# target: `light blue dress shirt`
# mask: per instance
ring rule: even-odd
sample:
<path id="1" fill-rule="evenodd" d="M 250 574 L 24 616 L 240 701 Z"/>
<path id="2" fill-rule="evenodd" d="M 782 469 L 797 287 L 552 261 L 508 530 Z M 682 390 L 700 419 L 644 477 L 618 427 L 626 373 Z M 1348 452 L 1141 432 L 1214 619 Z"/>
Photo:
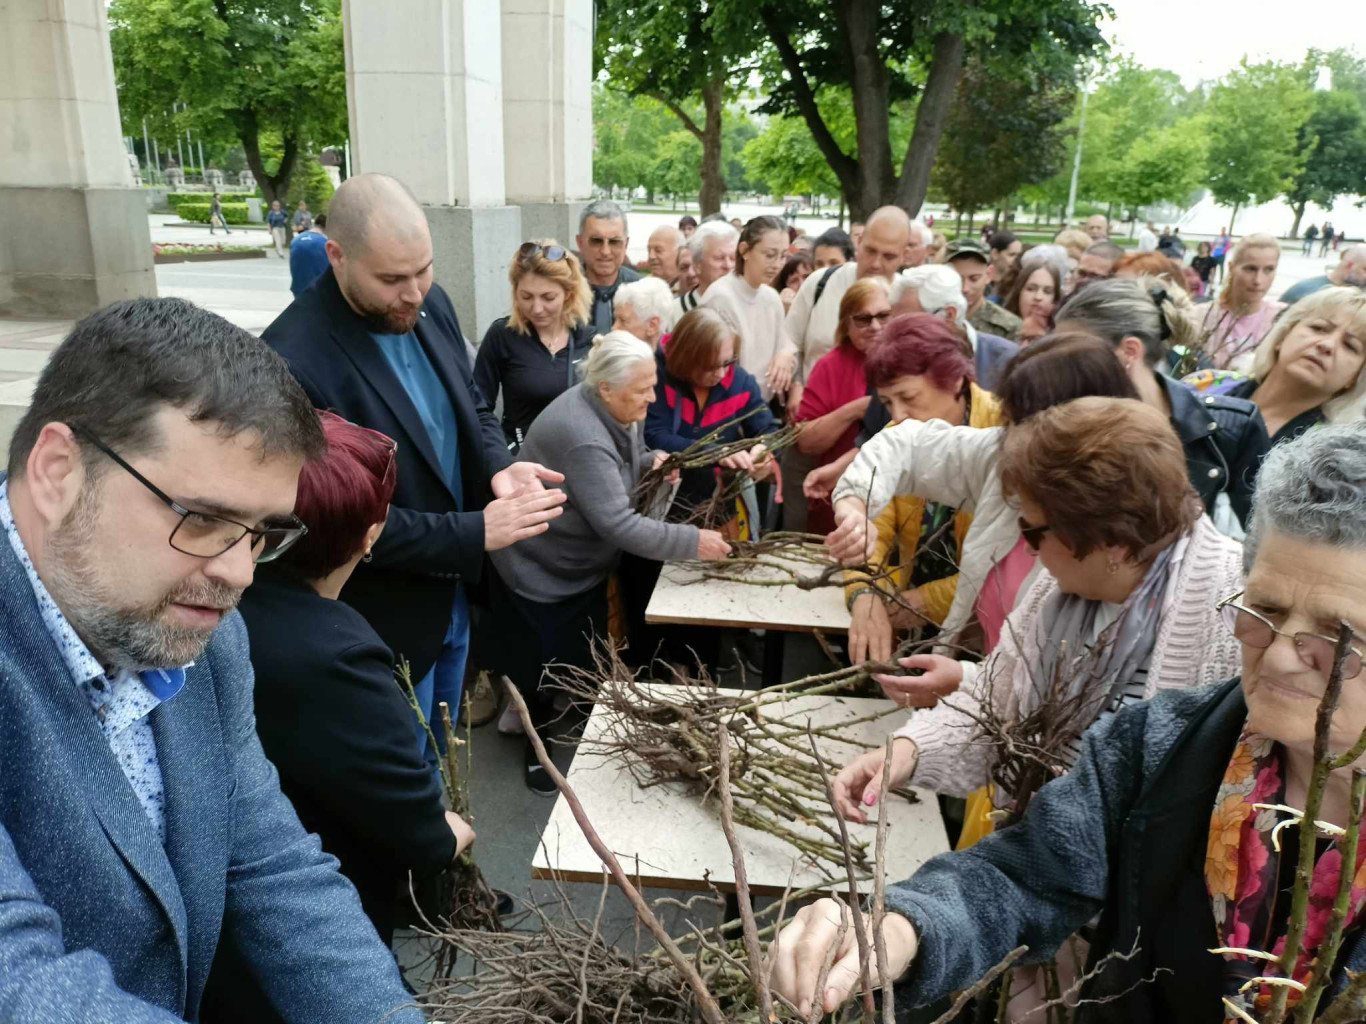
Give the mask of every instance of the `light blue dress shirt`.
<path id="1" fill-rule="evenodd" d="M 109 675 L 84 644 L 51 597 L 37 573 L 16 528 L 8 496 L 8 481 L 0 482 L 0 523 L 14 552 L 26 572 L 44 622 L 75 684 L 89 701 L 103 733 L 122 770 L 163 844 L 166 840 L 164 783 L 149 715 L 153 709 L 174 696 L 185 683 L 185 668 L 149 669 L 136 673 L 122 668 Z"/>
<path id="2" fill-rule="evenodd" d="M 401 335 L 371 333 L 374 339 L 419 414 L 456 501 L 457 509 L 462 509 L 463 488 L 459 455 L 458 428 L 451 399 L 414 331 Z"/>

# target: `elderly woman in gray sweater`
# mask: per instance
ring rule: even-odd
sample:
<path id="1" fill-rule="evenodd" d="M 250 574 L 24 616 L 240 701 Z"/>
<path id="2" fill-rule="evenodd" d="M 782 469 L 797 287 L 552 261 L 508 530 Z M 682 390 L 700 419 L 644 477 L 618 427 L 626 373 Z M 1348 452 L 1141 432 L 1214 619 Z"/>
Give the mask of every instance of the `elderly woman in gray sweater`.
<path id="1" fill-rule="evenodd" d="M 1246 584 L 1219 600 L 1223 628 L 1241 647 L 1241 675 L 1206 688 L 1169 691 L 1103 718 L 1085 735 L 1073 770 L 1039 789 L 1021 822 L 988 836 L 970 849 L 933 858 L 906 881 L 887 887 L 884 933 L 888 982 L 900 981 L 899 1003 L 921 1005 L 968 986 L 1017 946 L 1029 946 L 1025 961 L 1047 958 L 1076 930 L 1095 917 L 1088 962 L 1092 968 L 1078 993 L 1077 1022 L 1154 1021 L 1179 1024 L 1260 1019 L 1272 992 L 1263 975 L 1292 978 L 1302 1005 L 1296 1019 L 1311 1019 L 1342 992 L 1348 975 L 1366 971 L 1366 907 L 1354 893 L 1337 925 L 1345 927 L 1321 1002 L 1314 981 L 1333 942 L 1332 894 L 1338 892 L 1346 849 L 1357 852 L 1352 877 L 1358 878 L 1366 845 L 1346 842 L 1354 777 L 1366 758 L 1340 763 L 1366 729 L 1366 690 L 1362 676 L 1366 629 L 1366 423 L 1322 428 L 1274 448 L 1262 466 L 1244 556 Z M 852 931 L 839 929 L 840 906 L 823 899 L 803 909 L 777 939 L 772 987 L 803 1009 L 816 1000 L 831 1012 L 857 988 L 859 951 Z M 1316 718 L 1337 662 L 1341 694 L 1324 709 L 1328 749 L 1334 759 L 1314 821 L 1317 841 L 1300 841 L 1297 808 L 1304 808 L 1316 765 Z M 1292 915 L 1289 906 L 1300 846 L 1313 856 L 1310 899 L 1294 963 L 1278 964 Z M 1336 1020 L 1361 1020 L 1360 993 L 1330 1014 Z M 814 989 L 831 954 L 836 960 L 822 992 Z M 1335 652 L 1344 625 L 1352 633 Z"/>
<path id="2" fill-rule="evenodd" d="M 655 396 L 656 360 L 650 346 L 622 330 L 596 337 L 581 382 L 554 400 L 536 419 L 522 445 L 523 456 L 564 473 L 567 498 L 563 513 L 542 533 L 491 554 L 497 573 L 493 584 L 488 661 L 516 684 L 526 699 L 538 729 L 549 721 L 554 707 L 540 692 L 540 677 L 547 662 L 588 665 L 593 634 L 607 634 L 607 581 L 622 551 L 653 559 L 720 559 L 730 548 L 718 532 L 654 520 L 635 511 L 632 494 L 640 477 L 660 456 L 644 448 L 640 426 Z M 527 783 L 534 793 L 553 795 L 556 789 L 527 746 Z"/>

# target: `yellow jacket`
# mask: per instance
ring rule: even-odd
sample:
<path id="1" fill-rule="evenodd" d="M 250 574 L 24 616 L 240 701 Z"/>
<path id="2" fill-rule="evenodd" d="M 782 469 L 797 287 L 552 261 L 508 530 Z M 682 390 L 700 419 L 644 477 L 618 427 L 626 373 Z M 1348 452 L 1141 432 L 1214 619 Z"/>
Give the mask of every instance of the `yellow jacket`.
<path id="1" fill-rule="evenodd" d="M 915 495 L 897 495 L 875 520 L 876 537 L 870 565 L 882 569 L 892 556 L 896 557 L 896 574 L 871 584 L 888 595 L 910 588 L 910 574 L 920 538 L 925 500 Z M 921 590 L 929 617 L 937 624 L 942 623 L 953 602 L 958 582 L 957 573 L 923 585 Z M 1005 421 L 995 397 L 973 383 L 971 387 L 971 409 L 968 426 L 978 428 L 1004 426 Z M 972 512 L 961 508 L 956 514 L 954 527 L 957 549 L 960 561 L 964 538 L 972 522 Z M 865 575 L 852 575 L 846 587 L 846 601 L 851 603 L 856 594 L 871 585 Z"/>

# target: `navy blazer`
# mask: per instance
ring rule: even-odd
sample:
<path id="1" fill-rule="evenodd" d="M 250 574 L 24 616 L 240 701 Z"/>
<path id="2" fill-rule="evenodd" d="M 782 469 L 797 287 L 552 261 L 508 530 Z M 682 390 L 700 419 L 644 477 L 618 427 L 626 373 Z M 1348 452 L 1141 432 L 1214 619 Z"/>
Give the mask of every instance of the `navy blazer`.
<path id="1" fill-rule="evenodd" d="M 366 326 L 344 299 L 331 268 L 300 296 L 264 331 L 262 338 L 284 358 L 314 405 L 393 438 L 399 444 L 397 485 L 384 532 L 373 550 L 373 562 L 358 566 L 342 599 L 360 611 L 397 658 L 407 658 L 415 681 L 422 678 L 435 661 L 449 627 L 457 583 L 478 583 L 485 566 L 483 508 L 492 498 L 489 478 L 511 462 L 501 428 L 473 379 L 468 353 L 452 304 L 440 286 L 432 284 L 414 330 L 451 399 L 456 418 L 463 492 L 458 503 L 418 412 Z"/>
<path id="2" fill-rule="evenodd" d="M 392 958 L 362 910 L 354 889 L 299 823 L 255 734 L 246 631 L 237 613 L 224 620 L 177 694 L 150 713 L 165 789 L 166 844 L 161 843 L 42 620 L 28 577 L 8 542 L 0 538 L 0 745 L 5 767 L 0 773 L 0 1020 L 61 1024 L 92 1021 L 150 1024 L 197 1020 L 204 983 L 220 941 L 231 941 L 259 971 L 262 982 L 286 1019 L 372 1024 L 379 1019 L 415 1024 L 424 1018 L 415 1008 L 385 1015 L 410 1003 Z"/>

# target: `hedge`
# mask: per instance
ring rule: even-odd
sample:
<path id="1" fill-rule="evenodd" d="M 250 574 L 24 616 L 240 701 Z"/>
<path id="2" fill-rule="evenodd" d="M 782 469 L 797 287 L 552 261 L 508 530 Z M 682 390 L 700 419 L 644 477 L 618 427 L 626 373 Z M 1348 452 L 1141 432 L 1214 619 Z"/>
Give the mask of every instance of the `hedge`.
<path id="1" fill-rule="evenodd" d="M 170 192 L 167 196 L 167 202 L 173 208 L 178 208 L 181 203 L 200 204 L 206 204 L 212 199 L 212 193 L 206 192 Z M 221 191 L 220 196 L 222 203 L 244 203 L 247 198 L 258 198 L 258 193 L 250 192 L 235 192 Z"/>
<path id="2" fill-rule="evenodd" d="M 177 209 L 181 220 L 199 223 L 209 223 L 210 203 L 206 202 L 198 203 L 186 203 L 181 204 Z M 238 203 L 222 202 L 222 213 L 224 221 L 228 224 L 240 224 L 244 225 L 248 223 L 248 207 L 246 203 Z"/>

